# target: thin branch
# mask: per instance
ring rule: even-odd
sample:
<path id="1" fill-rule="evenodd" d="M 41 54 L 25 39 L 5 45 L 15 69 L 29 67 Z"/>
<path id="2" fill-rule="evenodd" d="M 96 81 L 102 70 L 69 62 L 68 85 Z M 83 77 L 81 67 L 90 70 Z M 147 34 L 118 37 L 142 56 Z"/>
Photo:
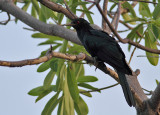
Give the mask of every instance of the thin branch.
<path id="1" fill-rule="evenodd" d="M 77 17 L 71 10 L 67 4 L 65 0 L 64 1 L 64 5 L 65 3 L 66 8 L 73 16 L 73 17 L 77 18 Z"/>
<path id="2" fill-rule="evenodd" d="M 153 91 L 150 91 L 146 89 L 142 88 L 144 91 L 148 92 L 148 94 L 144 93 L 147 95 L 152 95 L 153 93 Z"/>
<path id="3" fill-rule="evenodd" d="M 11 14 L 7 13 L 8 19 L 5 21 L 1 21 L 0 24 L 2 25 L 6 25 L 10 20 L 10 15 Z"/>
<path id="4" fill-rule="evenodd" d="M 38 20 L 21 9 L 16 6 L 11 0 L 3 1 L 5 0 L 0 0 L 0 10 L 6 11 L 7 12 L 23 22 L 24 23 L 36 30 L 43 33 L 48 35 L 57 36 L 65 39 L 77 44 L 82 45 L 80 41 L 77 36 L 76 32 L 73 31 L 65 28 L 63 26 L 52 24 L 47 24 Z M 68 13 L 68 10 L 67 11 Z"/>
<path id="5" fill-rule="evenodd" d="M 94 7 L 92 6 L 95 6 L 95 4 L 92 4 L 87 8 L 89 10 Z M 80 16 L 80 18 L 84 17 L 85 13 L 84 11 Z"/>
<path id="6" fill-rule="evenodd" d="M 45 56 L 38 58 L 32 59 L 28 59 L 20 61 L 4 61 L 0 60 L 0 66 L 13 67 L 20 67 L 28 65 L 33 65 L 42 63 L 47 61 L 54 57 L 57 58 L 65 59 L 67 60 L 76 61 L 81 60 L 85 58 L 85 54 L 82 54 L 82 53 L 76 56 L 74 55 L 65 54 L 57 52 L 52 51 L 52 52 L 49 53 Z"/>
<path id="7" fill-rule="evenodd" d="M 119 83 L 118 83 L 105 87 L 93 90 L 84 91 L 80 91 L 80 93 L 95 92 L 96 92 L 107 89 L 117 86 Z"/>
<path id="8" fill-rule="evenodd" d="M 30 28 L 23 27 L 23 29 L 31 31 L 37 31 L 37 30 Z"/>
<path id="9" fill-rule="evenodd" d="M 64 8 L 60 5 L 48 0 L 38 0 L 40 3 L 52 10 L 57 12 L 62 13 L 68 17 L 70 20 L 71 18 L 71 20 L 76 18 L 78 16 L 76 16 L 71 13 L 70 14 L 70 10 L 69 12 L 66 8 Z"/>
<path id="10" fill-rule="evenodd" d="M 131 61 L 134 54 L 137 47 L 134 47 L 134 48 L 131 54 L 128 64 L 130 64 Z M 137 42 L 140 43 L 142 39 L 141 39 Z"/>
<path id="11" fill-rule="evenodd" d="M 154 92 L 153 93 L 153 94 L 149 100 L 149 103 L 152 109 L 158 111 L 159 108 L 158 108 L 160 104 L 160 83 L 159 83 L 156 88 Z"/>
<path id="12" fill-rule="evenodd" d="M 147 3 L 157 4 L 159 3 L 149 1 L 143 0 L 117 0 L 120 1 L 134 1 Z"/>
<path id="13" fill-rule="evenodd" d="M 115 30 L 117 30 L 118 26 L 119 18 L 120 20 L 121 8 L 121 3 L 119 1 L 117 11 L 116 15 L 117 14 L 116 18 L 117 17 L 115 25 Z"/>
<path id="14" fill-rule="evenodd" d="M 123 22 L 125 21 L 120 20 L 118 21 L 129 29 L 134 29 L 126 23 Z M 112 17 L 111 13 L 108 12 L 108 16 L 111 18 L 113 18 L 113 15 Z"/>
<path id="15" fill-rule="evenodd" d="M 117 32 L 117 30 L 119 22 L 119 20 L 121 12 L 121 3 L 119 1 L 117 11 L 115 14 L 111 23 L 113 26 L 116 26 L 114 27 Z M 111 36 L 114 37 L 114 36 L 115 35 Z"/>
<path id="16" fill-rule="evenodd" d="M 143 57 L 156 58 L 160 58 L 160 56 L 152 56 L 140 55 L 136 56 L 139 57 Z"/>
<path id="17" fill-rule="evenodd" d="M 106 16 L 107 14 L 107 8 L 109 0 L 104 0 L 103 5 L 103 12 Z M 105 20 L 102 18 L 102 28 L 105 32 L 105 30 L 107 31 L 111 31 L 110 30 L 106 24 Z M 109 33 L 110 33 L 111 32 L 109 32 Z"/>
<path id="18" fill-rule="evenodd" d="M 123 40 L 113 27 L 106 16 L 104 15 L 102 10 L 100 6 L 98 5 L 100 4 L 96 4 L 97 7 L 99 11 L 103 17 L 104 19 L 107 23 L 111 30 L 118 39 L 120 42 L 124 43 L 128 43 L 141 49 L 152 53 L 160 54 L 160 50 L 148 48 L 144 46 L 132 41 L 132 40 L 126 38 L 124 39 Z"/>

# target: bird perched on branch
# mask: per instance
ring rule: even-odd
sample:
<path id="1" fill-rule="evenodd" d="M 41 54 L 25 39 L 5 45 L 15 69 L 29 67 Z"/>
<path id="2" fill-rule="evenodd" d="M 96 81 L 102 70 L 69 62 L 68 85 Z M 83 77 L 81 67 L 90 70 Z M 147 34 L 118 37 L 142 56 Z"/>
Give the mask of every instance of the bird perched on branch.
<path id="1" fill-rule="evenodd" d="M 72 21 L 71 24 L 67 24 L 65 25 L 72 26 L 76 29 L 78 37 L 85 48 L 91 55 L 93 57 L 98 61 L 103 62 L 105 62 L 113 67 L 116 71 L 119 77 L 119 80 L 123 90 L 125 98 L 129 106 L 135 106 L 135 102 L 133 96 L 126 78 L 125 74 L 130 75 L 132 75 L 132 71 L 131 70 L 127 64 L 125 60 L 125 56 L 122 50 L 116 40 L 110 36 L 109 35 L 109 34 L 103 31 L 94 29 L 89 25 L 91 24 L 82 18 L 77 18 Z"/>

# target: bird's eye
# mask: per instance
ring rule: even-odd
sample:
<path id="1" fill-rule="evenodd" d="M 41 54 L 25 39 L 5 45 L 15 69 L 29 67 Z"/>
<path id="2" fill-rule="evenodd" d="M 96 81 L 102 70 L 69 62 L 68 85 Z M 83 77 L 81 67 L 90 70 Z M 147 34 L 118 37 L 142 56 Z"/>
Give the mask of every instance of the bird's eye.
<path id="1" fill-rule="evenodd" d="M 78 24 L 81 22 L 77 21 L 77 25 Z"/>

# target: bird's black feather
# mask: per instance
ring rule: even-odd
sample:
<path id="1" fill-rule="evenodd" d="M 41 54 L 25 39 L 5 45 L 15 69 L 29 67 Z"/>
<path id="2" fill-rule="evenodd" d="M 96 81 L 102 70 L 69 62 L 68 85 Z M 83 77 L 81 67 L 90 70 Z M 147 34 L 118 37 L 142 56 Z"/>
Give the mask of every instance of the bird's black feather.
<path id="1" fill-rule="evenodd" d="M 90 53 L 92 57 L 97 57 L 101 62 L 105 62 L 112 66 L 117 72 L 119 76 L 120 82 L 121 85 L 127 102 L 129 105 L 130 106 L 135 106 L 135 102 L 134 101 L 133 96 L 129 87 L 125 74 L 132 75 L 132 71 L 131 70 L 127 64 L 125 60 L 125 55 L 122 50 L 118 43 L 117 43 L 115 39 L 108 35 L 107 33 L 100 30 L 93 29 L 87 21 L 81 18 L 79 18 L 72 21 L 73 26 L 76 30 L 79 38 L 86 50 Z"/>

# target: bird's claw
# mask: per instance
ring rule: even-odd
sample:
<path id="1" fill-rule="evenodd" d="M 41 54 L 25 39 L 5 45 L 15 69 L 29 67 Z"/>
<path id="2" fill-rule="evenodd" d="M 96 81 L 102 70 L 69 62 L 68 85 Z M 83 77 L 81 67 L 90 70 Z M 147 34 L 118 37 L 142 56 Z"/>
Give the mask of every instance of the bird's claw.
<path id="1" fill-rule="evenodd" d="M 98 64 L 97 57 L 93 57 L 94 64 L 96 68 L 95 67 L 95 72 L 97 70 L 98 66 Z"/>

